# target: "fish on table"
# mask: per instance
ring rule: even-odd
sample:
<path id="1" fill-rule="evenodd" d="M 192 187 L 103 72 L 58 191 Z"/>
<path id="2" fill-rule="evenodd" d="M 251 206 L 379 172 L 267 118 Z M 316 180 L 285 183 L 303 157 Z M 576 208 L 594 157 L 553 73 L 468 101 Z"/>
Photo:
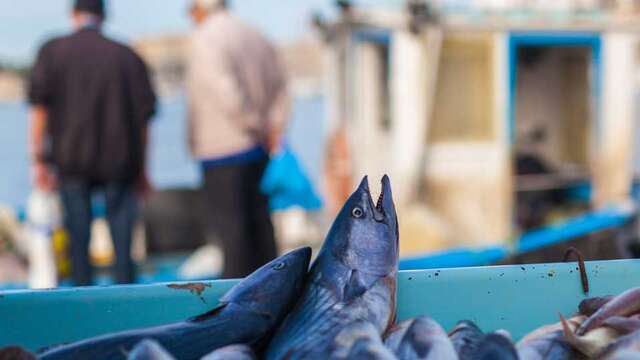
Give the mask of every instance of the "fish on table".
<path id="1" fill-rule="evenodd" d="M 481 341 L 484 336 L 484 334 L 476 324 L 468 320 L 464 320 L 457 323 L 453 329 L 449 333 L 449 337 L 457 353 L 460 360 L 468 360 L 472 358 L 477 344 Z"/>
<path id="2" fill-rule="evenodd" d="M 300 299 L 279 328 L 266 350 L 265 358 L 270 360 L 281 359 L 325 359 L 336 335 L 344 328 L 355 322 L 364 321 L 371 323 L 381 335 L 395 322 L 396 294 L 396 277 L 398 269 L 398 224 L 389 180 L 386 175 L 382 180 L 382 188 L 378 201 L 374 203 L 369 190 L 368 179 L 364 178 L 357 189 L 346 202 L 333 224 L 318 256 L 311 267 L 306 286 Z"/>
<path id="3" fill-rule="evenodd" d="M 349 360 L 398 360 L 398 358 L 387 348 L 384 345 L 381 340 L 374 340 L 367 338 L 361 338 L 356 341 L 351 349 L 347 358 Z"/>
<path id="4" fill-rule="evenodd" d="M 608 296 L 596 297 L 588 298 L 581 301 L 578 307 L 578 313 L 585 316 L 590 316 L 611 300 L 615 296 L 609 295 Z"/>
<path id="5" fill-rule="evenodd" d="M 614 316 L 610 317 L 603 322 L 603 326 L 606 326 L 614 329 L 622 335 L 624 335 L 640 330 L 640 315 L 637 314 L 629 317 L 619 316 Z"/>
<path id="6" fill-rule="evenodd" d="M 515 345 L 521 360 L 564 360 L 573 359 L 579 356 L 571 344 L 566 341 L 564 337 L 562 322 L 543 326 L 526 335 Z M 567 324 L 572 331 L 575 331 L 586 318 L 584 315 L 579 315 L 567 320 Z"/>
<path id="7" fill-rule="evenodd" d="M 517 360 L 519 359 L 517 351 L 511 339 L 499 333 L 489 333 L 484 336 L 477 345 L 471 359 L 476 360 Z"/>
<path id="8" fill-rule="evenodd" d="M 237 344 L 235 345 L 231 345 L 218 349 L 211 353 L 203 357 L 202 360 L 255 360 L 256 356 L 252 348 L 246 345 Z"/>
<path id="9" fill-rule="evenodd" d="M 565 340 L 577 350 L 588 357 L 594 357 L 619 336 L 619 333 L 614 329 L 604 326 L 593 329 L 583 335 L 578 335 L 572 330 L 567 322 L 561 314 L 560 316 L 561 322 L 563 326 L 563 332 Z"/>
<path id="10" fill-rule="evenodd" d="M 395 355 L 385 347 L 377 328 L 371 323 L 364 321 L 357 321 L 343 328 L 335 337 L 330 352 L 330 359 L 335 360 L 349 360 L 362 359 L 381 360 L 396 359 Z"/>
<path id="11" fill-rule="evenodd" d="M 41 360 L 70 359 L 121 359 L 139 342 L 146 339 L 151 339 L 156 341 L 175 357 L 182 360 L 199 359 L 212 351 L 224 346 L 241 343 L 256 346 L 267 339 L 275 328 L 285 316 L 302 290 L 311 255 L 311 249 L 307 247 L 295 250 L 274 260 L 260 268 L 229 290 L 220 300 L 220 304 L 209 312 L 181 322 L 160 326 L 109 334 L 69 344 L 55 347 L 38 355 Z"/>
<path id="12" fill-rule="evenodd" d="M 157 342 L 153 340 L 147 339 L 137 344 L 131 351 L 128 355 L 127 360 L 175 360 L 175 358 L 170 354 Z"/>
<path id="13" fill-rule="evenodd" d="M 640 352 L 640 331 L 635 331 L 635 332 L 622 336 L 617 339 L 606 347 L 597 355 L 596 359 L 607 360 L 611 360 L 615 359 L 620 360 L 624 356 L 629 359 L 629 353 L 636 353 L 636 354 Z"/>
<path id="14" fill-rule="evenodd" d="M 609 318 L 613 316 L 627 316 L 640 311 L 640 288 L 635 288 L 626 291 L 619 295 L 614 297 L 599 308 L 576 330 L 576 335 L 580 336 L 584 335 L 588 332 L 599 327 Z"/>
<path id="15" fill-rule="evenodd" d="M 412 319 L 406 320 L 395 326 L 388 335 L 385 340 L 385 344 L 401 359 L 412 360 L 438 360 L 459 359 L 454 347 L 447 334 L 438 323 L 426 316 L 422 316 Z"/>

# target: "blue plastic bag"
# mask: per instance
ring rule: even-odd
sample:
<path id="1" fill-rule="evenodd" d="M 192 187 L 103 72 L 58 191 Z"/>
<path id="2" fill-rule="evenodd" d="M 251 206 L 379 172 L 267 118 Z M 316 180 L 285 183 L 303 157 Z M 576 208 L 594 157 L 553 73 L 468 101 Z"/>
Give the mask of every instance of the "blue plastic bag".
<path id="1" fill-rule="evenodd" d="M 288 146 L 283 146 L 282 150 L 271 158 L 261 181 L 260 188 L 261 192 L 269 197 L 269 204 L 272 211 L 283 210 L 293 207 L 300 207 L 306 210 L 318 210 L 322 208 L 322 202 L 319 196 L 314 189 L 312 184 L 308 177 L 300 165 L 295 155 Z"/>

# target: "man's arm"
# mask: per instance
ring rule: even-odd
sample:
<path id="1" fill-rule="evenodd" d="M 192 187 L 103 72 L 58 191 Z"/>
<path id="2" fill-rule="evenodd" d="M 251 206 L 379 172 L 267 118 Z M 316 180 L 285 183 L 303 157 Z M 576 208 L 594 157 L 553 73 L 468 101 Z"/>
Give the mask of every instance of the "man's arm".
<path id="1" fill-rule="evenodd" d="M 276 62 L 275 79 L 275 86 L 276 90 L 269 113 L 269 119 L 267 133 L 267 147 L 270 153 L 273 154 L 279 151 L 289 118 L 291 107 L 291 100 L 289 94 L 287 81 L 287 76 L 284 65 L 281 59 L 274 50 Z"/>

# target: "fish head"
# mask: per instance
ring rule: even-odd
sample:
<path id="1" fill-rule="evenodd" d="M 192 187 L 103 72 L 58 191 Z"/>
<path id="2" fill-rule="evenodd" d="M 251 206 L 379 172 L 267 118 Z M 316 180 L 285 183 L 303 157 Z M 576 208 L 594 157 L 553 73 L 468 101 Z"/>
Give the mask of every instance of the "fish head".
<path id="1" fill-rule="evenodd" d="M 358 188 L 348 199 L 336 218 L 327 237 L 322 252 L 330 251 L 332 256 L 351 268 L 370 275 L 385 276 L 396 272 L 398 264 L 398 222 L 389 179 L 386 175 L 382 179 L 381 192 L 376 203 L 374 203 L 369 189 L 368 178 L 364 177 Z"/>
<path id="2" fill-rule="evenodd" d="M 285 316 L 291 305 L 297 298 L 302 290 L 308 269 L 311 256 L 311 248 L 304 247 L 288 253 L 264 265 L 239 283 L 230 290 L 219 300 L 223 303 L 233 303 L 241 306 L 253 312 L 261 314 L 275 320 L 280 320 Z"/>

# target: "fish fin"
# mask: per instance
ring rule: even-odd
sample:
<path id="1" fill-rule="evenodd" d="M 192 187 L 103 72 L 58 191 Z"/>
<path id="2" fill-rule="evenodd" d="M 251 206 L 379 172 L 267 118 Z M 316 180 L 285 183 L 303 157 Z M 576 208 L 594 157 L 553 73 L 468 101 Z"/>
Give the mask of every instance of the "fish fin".
<path id="1" fill-rule="evenodd" d="M 348 303 L 349 302 L 365 293 L 378 278 L 377 276 L 373 275 L 368 275 L 364 273 L 357 270 L 352 270 L 350 277 L 348 281 L 345 285 L 343 289 L 343 301 Z"/>
<path id="2" fill-rule="evenodd" d="M 207 312 L 188 319 L 186 320 L 189 322 L 201 322 L 207 320 L 212 317 L 216 315 L 223 309 L 227 306 L 227 303 L 221 303 L 211 310 Z"/>
<path id="3" fill-rule="evenodd" d="M 589 352 L 585 348 L 584 343 L 574 332 L 571 328 L 568 322 L 561 313 L 559 314 L 560 320 L 562 326 L 563 332 L 564 337 L 567 342 L 576 349 L 586 355 Z"/>

